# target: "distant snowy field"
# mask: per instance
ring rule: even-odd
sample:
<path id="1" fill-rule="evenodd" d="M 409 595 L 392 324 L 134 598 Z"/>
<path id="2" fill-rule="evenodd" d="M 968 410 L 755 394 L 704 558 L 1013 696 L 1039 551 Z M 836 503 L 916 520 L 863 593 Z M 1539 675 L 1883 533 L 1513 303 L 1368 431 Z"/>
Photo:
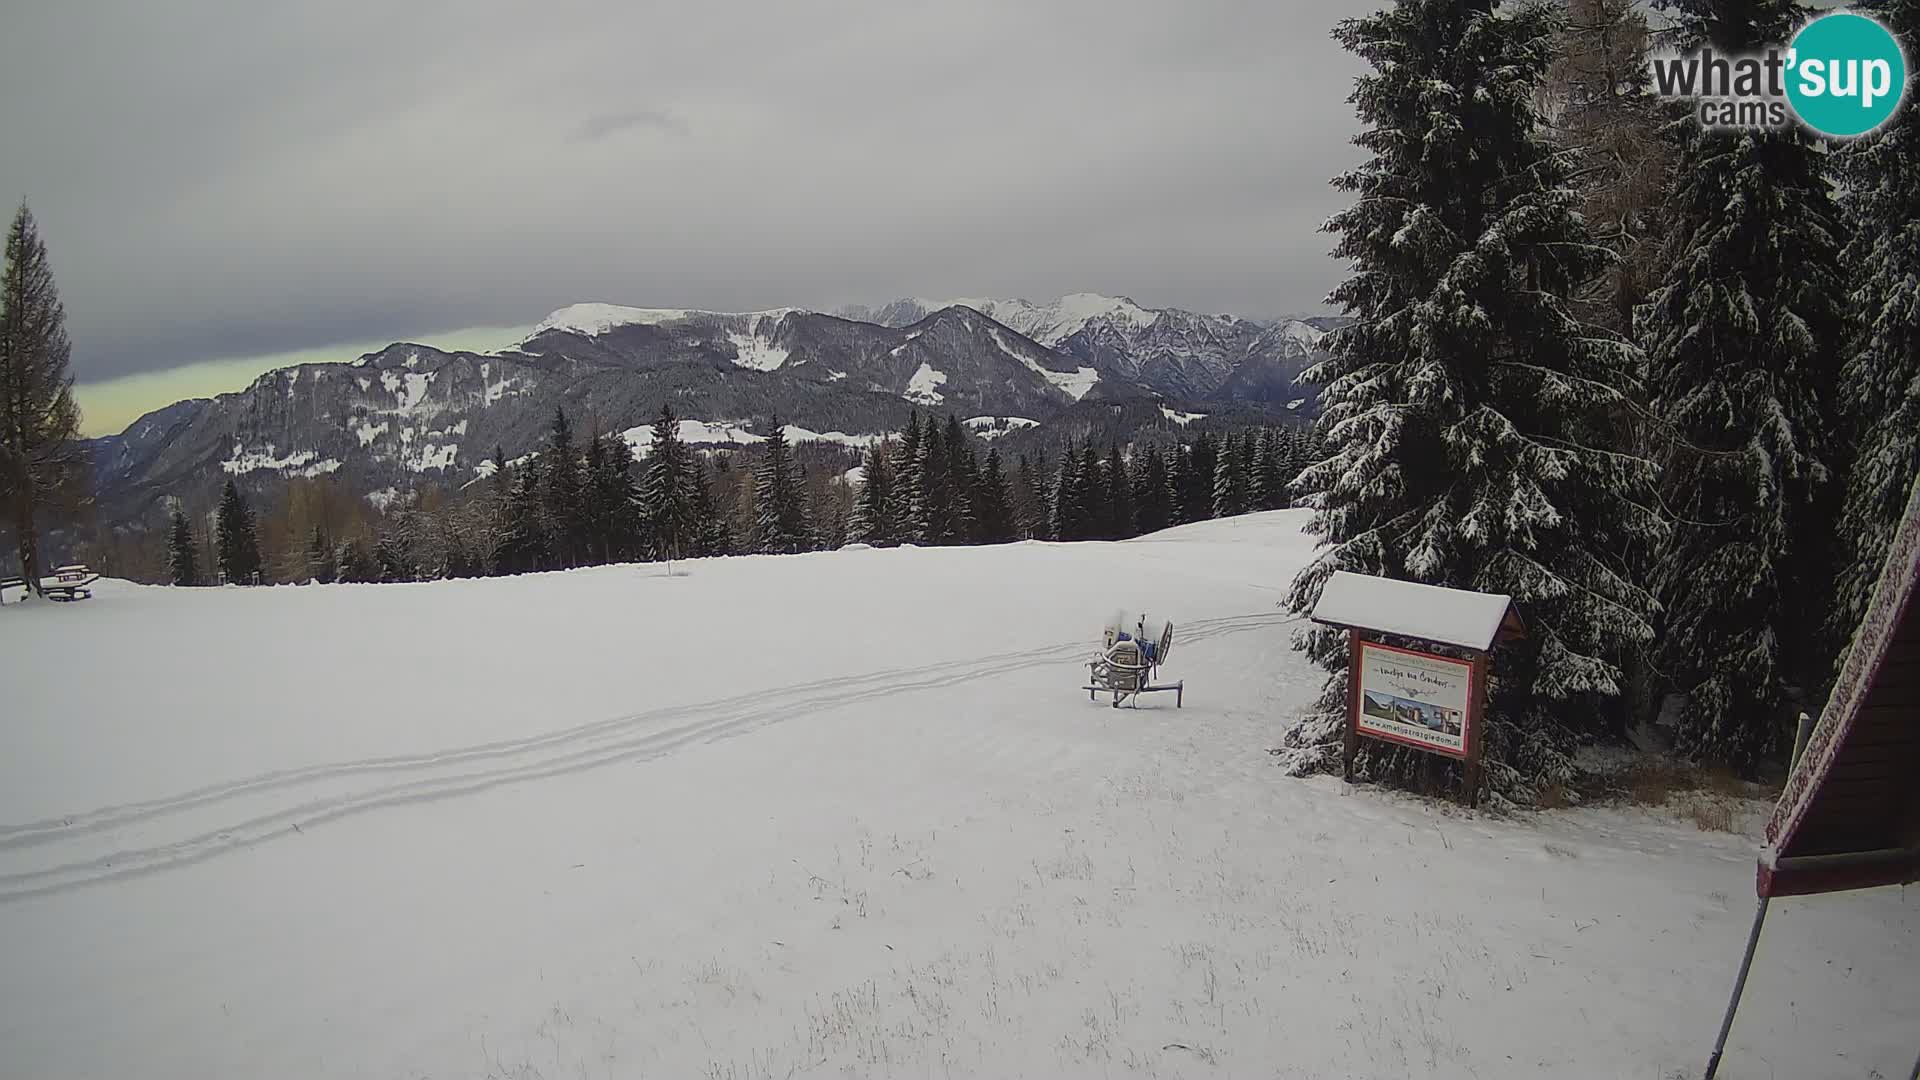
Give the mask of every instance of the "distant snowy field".
<path id="1" fill-rule="evenodd" d="M 1311 547 L 1290 511 L 1195 525 L 1127 543 L 860 551 L 639 566 L 426 585 L 184 590 L 105 584 L 91 602 L 0 613 L 0 1077 L 715 1077 L 858 1076 L 1665 1077 L 1698 1074 L 1724 1003 L 1752 910 L 1752 841 L 1619 809 L 1494 820 L 1324 778 L 1286 780 L 1265 751 L 1321 680 L 1291 648 L 1283 590 Z M 1919 1045 L 1920 892 L 1884 890 L 1775 905 L 1723 1077 L 1903 1077 Z M 1115 713 L 1077 690 L 1101 622 L 1123 604 L 1180 624 L 1168 676 L 1187 679 L 1186 708 L 1164 699 Z"/>

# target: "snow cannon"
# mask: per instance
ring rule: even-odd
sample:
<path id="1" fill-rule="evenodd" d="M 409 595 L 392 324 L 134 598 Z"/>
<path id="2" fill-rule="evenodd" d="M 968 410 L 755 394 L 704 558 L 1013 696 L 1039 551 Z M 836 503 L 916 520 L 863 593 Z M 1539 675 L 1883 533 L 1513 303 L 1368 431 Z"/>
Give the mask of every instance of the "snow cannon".
<path id="1" fill-rule="evenodd" d="M 1089 664 L 1090 675 L 1086 687 L 1091 702 L 1104 692 L 1112 695 L 1111 706 L 1116 709 L 1129 702 L 1137 709 L 1140 695 L 1159 692 L 1175 692 L 1177 709 L 1183 706 L 1183 680 L 1172 684 L 1157 685 L 1152 681 L 1169 656 L 1175 627 L 1169 620 L 1150 620 L 1146 615 L 1130 616 L 1123 612 L 1115 615 L 1106 625 L 1099 654 Z"/>

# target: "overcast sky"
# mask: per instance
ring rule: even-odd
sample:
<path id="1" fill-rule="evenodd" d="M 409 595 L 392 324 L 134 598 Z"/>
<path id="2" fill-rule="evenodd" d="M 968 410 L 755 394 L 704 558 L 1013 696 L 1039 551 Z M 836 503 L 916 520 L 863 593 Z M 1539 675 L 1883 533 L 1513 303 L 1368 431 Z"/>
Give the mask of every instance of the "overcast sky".
<path id="1" fill-rule="evenodd" d="M 0 198 L 27 198 L 40 222 L 67 306 L 76 377 L 88 383 L 193 364 L 524 325 L 575 300 L 731 309 L 872 303 L 903 295 L 1050 296 L 1076 291 L 1123 293 L 1147 304 L 1261 315 L 1316 310 L 1339 272 L 1317 227 L 1341 202 L 1326 180 L 1356 159 L 1348 94 L 1358 65 L 1327 36 L 1335 19 L 1364 9 L 1352 0 L 920 0 L 661 3 L 334 2 L 291 4 L 65 0 L 15 5 L 0 36 Z"/>

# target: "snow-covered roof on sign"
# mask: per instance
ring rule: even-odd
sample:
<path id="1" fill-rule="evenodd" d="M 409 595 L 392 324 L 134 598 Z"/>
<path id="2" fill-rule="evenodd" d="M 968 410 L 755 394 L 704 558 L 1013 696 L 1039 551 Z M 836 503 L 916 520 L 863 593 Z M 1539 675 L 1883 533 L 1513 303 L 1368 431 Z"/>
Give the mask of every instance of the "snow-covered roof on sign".
<path id="1" fill-rule="evenodd" d="M 1376 631 L 1484 651 L 1492 645 L 1512 604 L 1511 597 L 1435 586 L 1340 571 L 1328 578 L 1311 618 L 1323 624 Z"/>

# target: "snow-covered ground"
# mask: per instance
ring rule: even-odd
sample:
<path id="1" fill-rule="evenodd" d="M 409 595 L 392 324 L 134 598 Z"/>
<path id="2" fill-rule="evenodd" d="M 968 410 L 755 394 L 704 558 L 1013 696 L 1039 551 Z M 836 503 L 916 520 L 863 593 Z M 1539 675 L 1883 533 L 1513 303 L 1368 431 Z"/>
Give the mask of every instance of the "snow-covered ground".
<path id="1" fill-rule="evenodd" d="M 1752 907 L 1752 841 L 1633 811 L 1585 810 L 1500 820 L 1323 779 L 1286 780 L 1265 752 L 1320 679 L 1293 651 L 1280 599 L 1309 548 L 1293 512 L 1202 524 L 1127 543 L 860 551 L 638 566 L 428 585 L 176 590 L 105 584 L 89 602 L 0 611 L 0 1077 L 719 1077 L 852 1076 L 1671 1077 L 1700 1068 L 1736 965 Z M 1920 895 L 1885 890 L 1775 904 L 1723 1077 L 1903 1076 L 1919 1046 Z M 1180 624 L 1168 676 L 1187 679 L 1187 699 L 1114 712 L 1076 690 L 1100 623 L 1123 604 Z"/>

